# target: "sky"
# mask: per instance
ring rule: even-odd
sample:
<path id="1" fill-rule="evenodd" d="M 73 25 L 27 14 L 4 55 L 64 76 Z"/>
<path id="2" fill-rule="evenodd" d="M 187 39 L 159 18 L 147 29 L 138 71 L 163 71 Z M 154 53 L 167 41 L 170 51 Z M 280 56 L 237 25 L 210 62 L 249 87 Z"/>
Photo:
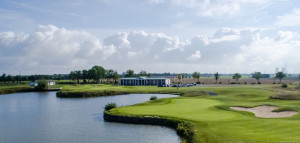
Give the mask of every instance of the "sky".
<path id="1" fill-rule="evenodd" d="M 75 70 L 89 69 L 96 64 L 108 69 L 113 69 L 121 73 L 132 68 L 136 73 L 142 70 L 153 73 L 169 72 L 174 73 L 191 73 L 195 71 L 202 73 L 252 73 L 256 71 L 264 73 L 274 73 L 276 68 L 287 67 L 289 73 L 300 73 L 300 1 L 296 0 L 45 0 L 41 1 L 35 0 L 0 0 L 0 73 L 16 75 L 41 74 L 63 74 Z"/>

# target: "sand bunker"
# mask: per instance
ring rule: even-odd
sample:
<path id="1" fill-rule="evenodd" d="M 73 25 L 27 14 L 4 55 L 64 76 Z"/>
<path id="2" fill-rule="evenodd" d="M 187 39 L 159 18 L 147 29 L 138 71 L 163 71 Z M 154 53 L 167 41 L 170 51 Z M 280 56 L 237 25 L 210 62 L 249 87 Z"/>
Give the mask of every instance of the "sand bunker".
<path id="1" fill-rule="evenodd" d="M 272 111 L 277 109 L 279 107 L 274 106 L 270 106 L 264 105 L 262 106 L 258 106 L 253 108 L 237 107 L 230 107 L 230 109 L 242 111 L 246 111 L 251 112 L 255 114 L 255 116 L 265 118 L 275 118 L 290 117 L 297 114 L 299 112 L 293 111 L 286 111 L 276 112 L 272 112 Z"/>

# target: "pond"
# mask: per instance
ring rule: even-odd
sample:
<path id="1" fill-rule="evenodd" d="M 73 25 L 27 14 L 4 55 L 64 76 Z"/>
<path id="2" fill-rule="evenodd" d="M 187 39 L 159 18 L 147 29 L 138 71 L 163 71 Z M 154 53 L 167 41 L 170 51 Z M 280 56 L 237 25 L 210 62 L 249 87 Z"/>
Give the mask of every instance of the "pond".
<path id="1" fill-rule="evenodd" d="M 115 102 L 119 106 L 130 105 L 147 101 L 154 95 L 160 98 L 176 97 L 175 95 L 159 94 L 135 94 L 111 96 L 91 98 L 56 98 L 56 92 L 46 92 L 42 93 L 34 92 L 28 93 L 19 93 L 3 95 L 0 95 L 0 143 L 18 143 L 22 142 L 39 143 L 55 143 L 59 142 L 80 143 L 84 142 L 95 143 L 103 142 L 108 143 L 149 143 L 166 142 L 171 143 L 181 142 L 175 131 L 166 127 L 146 125 L 139 125 L 116 123 L 104 121 L 103 116 L 104 106 L 110 102 Z"/>

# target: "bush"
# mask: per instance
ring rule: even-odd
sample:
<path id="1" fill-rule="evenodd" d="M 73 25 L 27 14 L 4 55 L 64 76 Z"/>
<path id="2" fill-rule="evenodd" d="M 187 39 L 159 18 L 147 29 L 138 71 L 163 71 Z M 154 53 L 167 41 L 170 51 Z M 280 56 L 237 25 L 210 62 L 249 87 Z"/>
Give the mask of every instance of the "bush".
<path id="1" fill-rule="evenodd" d="M 219 82 L 219 84 L 222 84 L 222 82 Z"/>
<path id="2" fill-rule="evenodd" d="M 201 82 L 199 81 L 197 81 L 196 84 L 201 84 Z"/>
<path id="3" fill-rule="evenodd" d="M 243 83 L 246 85 L 247 83 L 248 82 Z"/>
<path id="4" fill-rule="evenodd" d="M 151 95 L 150 100 L 156 100 L 158 98 L 156 96 L 152 96 Z"/>
<path id="5" fill-rule="evenodd" d="M 108 111 L 109 110 L 117 107 L 116 103 L 109 103 L 105 105 L 105 111 Z"/>
<path id="6" fill-rule="evenodd" d="M 41 81 L 37 81 L 37 84 L 39 85 L 35 86 L 35 89 L 39 91 L 43 91 L 47 89 L 48 88 L 47 81 L 45 80 L 39 80 Z"/>
<path id="7" fill-rule="evenodd" d="M 182 122 L 178 123 L 176 130 L 177 134 L 181 136 L 187 137 L 191 137 L 194 133 L 195 132 L 192 124 L 191 124 L 187 122 Z"/>
<path id="8" fill-rule="evenodd" d="M 276 82 L 273 82 L 273 84 L 276 84 Z"/>
<path id="9" fill-rule="evenodd" d="M 283 88 L 287 88 L 289 86 L 286 84 L 281 84 L 282 89 Z"/>
<path id="10" fill-rule="evenodd" d="M 258 82 L 258 84 L 261 84 L 261 82 Z"/>
<path id="11" fill-rule="evenodd" d="M 180 96 L 183 96 L 184 94 L 184 92 L 182 92 L 181 91 Z"/>
<path id="12" fill-rule="evenodd" d="M 237 84 L 235 82 L 231 82 L 230 84 Z"/>

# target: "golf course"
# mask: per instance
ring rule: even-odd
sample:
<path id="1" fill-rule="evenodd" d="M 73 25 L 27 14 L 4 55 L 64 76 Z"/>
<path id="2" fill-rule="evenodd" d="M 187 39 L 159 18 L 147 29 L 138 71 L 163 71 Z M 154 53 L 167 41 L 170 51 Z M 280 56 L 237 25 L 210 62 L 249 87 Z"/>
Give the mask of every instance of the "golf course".
<path id="1" fill-rule="evenodd" d="M 145 87 L 126 87 L 120 86 L 118 90 L 136 91 L 150 92 L 165 93 L 174 93 L 177 91 L 181 96 L 174 98 L 152 100 L 147 102 L 130 106 L 115 108 L 105 112 L 112 115 L 135 117 L 150 117 L 172 119 L 189 122 L 192 126 L 192 133 L 191 138 L 187 140 L 183 140 L 183 142 L 300 142 L 300 115 L 297 114 L 290 117 L 272 118 L 256 117 L 254 113 L 243 111 L 232 110 L 230 107 L 256 107 L 264 105 L 279 107 L 272 112 L 281 113 L 285 111 L 293 111 L 297 113 L 300 112 L 300 100 L 273 99 L 269 96 L 276 95 L 280 95 L 299 96 L 299 86 L 296 84 L 289 84 L 287 88 L 283 88 L 279 85 L 253 85 L 243 86 L 221 87 L 205 87 L 171 88 Z M 213 92 L 218 95 L 208 95 Z"/>

